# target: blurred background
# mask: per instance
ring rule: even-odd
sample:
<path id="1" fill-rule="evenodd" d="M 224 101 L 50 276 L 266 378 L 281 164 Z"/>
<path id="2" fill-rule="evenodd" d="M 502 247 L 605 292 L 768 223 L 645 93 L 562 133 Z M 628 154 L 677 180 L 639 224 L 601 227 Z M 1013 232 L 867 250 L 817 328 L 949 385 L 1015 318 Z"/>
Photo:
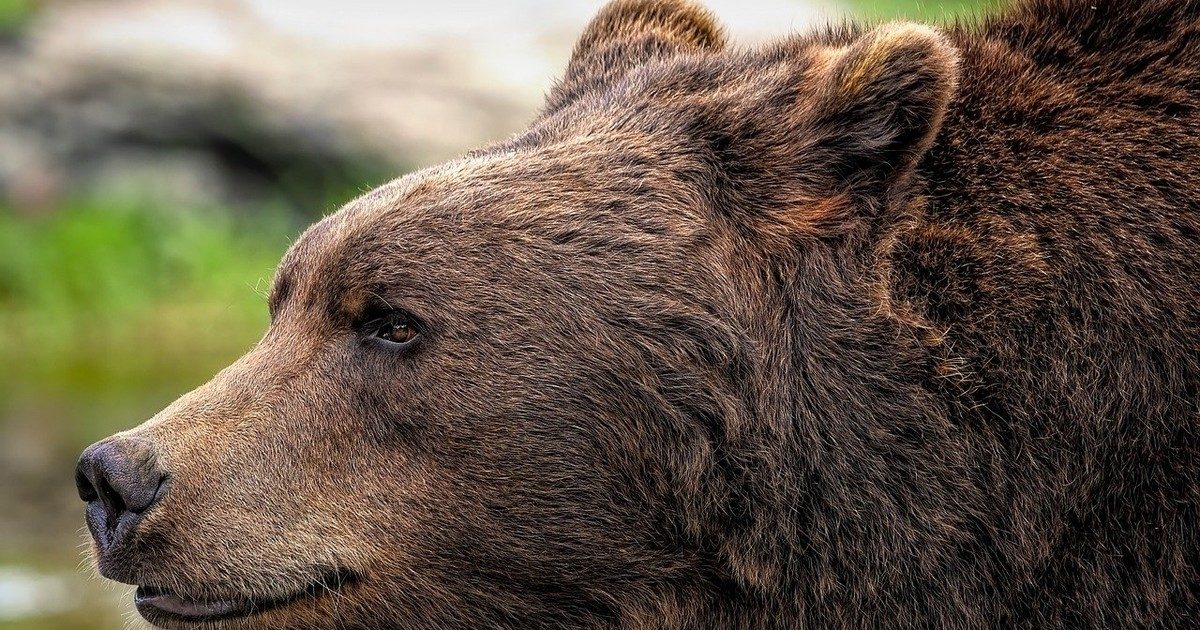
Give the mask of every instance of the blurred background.
<path id="1" fill-rule="evenodd" d="M 86 561 L 81 507 L 73 486 L 73 463 L 84 446 L 115 431 L 134 426 L 230 362 L 258 338 L 267 320 L 265 296 L 277 259 L 304 226 L 353 197 L 393 177 L 521 129 L 566 61 L 574 38 L 602 2 L 551 0 L 325 0 L 0 0 L 0 628 L 118 628 L 139 625 L 126 588 L 93 578 Z M 978 14 L 997 0 L 707 0 L 736 42 L 748 44 L 849 15 L 876 20 L 901 16 L 936 21 Z"/>

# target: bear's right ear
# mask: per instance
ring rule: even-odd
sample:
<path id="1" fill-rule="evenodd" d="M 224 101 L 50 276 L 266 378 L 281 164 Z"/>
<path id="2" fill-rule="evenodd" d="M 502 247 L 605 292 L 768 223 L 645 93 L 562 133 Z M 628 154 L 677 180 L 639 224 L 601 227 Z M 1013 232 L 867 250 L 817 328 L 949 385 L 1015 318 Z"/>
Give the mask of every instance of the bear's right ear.
<path id="1" fill-rule="evenodd" d="M 906 174 L 929 147 L 938 132 L 958 82 L 959 53 L 945 35 L 933 28 L 913 23 L 897 22 L 878 26 L 846 48 L 827 52 L 825 71 L 809 104 L 808 136 L 823 140 L 827 167 L 840 169 L 843 175 L 883 183 Z"/>
<path id="2" fill-rule="evenodd" d="M 577 42 L 564 76 L 548 96 L 542 115 L 552 114 L 585 94 L 602 89 L 623 76 L 630 70 L 648 62 L 686 52 L 718 51 L 724 47 L 724 36 L 716 21 L 705 9 L 685 0 L 614 0 L 605 6 L 589 24 Z"/>

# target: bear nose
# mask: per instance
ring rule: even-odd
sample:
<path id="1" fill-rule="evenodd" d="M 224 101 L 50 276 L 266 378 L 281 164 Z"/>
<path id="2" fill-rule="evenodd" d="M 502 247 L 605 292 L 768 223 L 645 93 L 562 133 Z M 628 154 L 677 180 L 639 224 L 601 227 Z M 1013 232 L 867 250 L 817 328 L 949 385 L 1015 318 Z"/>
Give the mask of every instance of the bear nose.
<path id="1" fill-rule="evenodd" d="M 99 442 L 87 448 L 80 457 L 76 471 L 76 483 L 80 498 L 87 503 L 86 516 L 88 527 L 102 552 L 111 549 L 130 535 L 143 514 L 160 499 L 164 490 L 165 476 L 159 466 L 153 449 L 146 441 L 115 438 Z"/>

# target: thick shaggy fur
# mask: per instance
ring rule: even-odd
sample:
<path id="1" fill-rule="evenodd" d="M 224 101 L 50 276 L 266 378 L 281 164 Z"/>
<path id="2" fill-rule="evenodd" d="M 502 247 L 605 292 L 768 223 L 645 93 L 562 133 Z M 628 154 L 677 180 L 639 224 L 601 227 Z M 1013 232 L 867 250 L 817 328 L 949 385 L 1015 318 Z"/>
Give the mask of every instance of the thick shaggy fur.
<path id="1" fill-rule="evenodd" d="M 1189 0 L 1026 0 L 977 25 L 940 30 L 911 24 L 847 27 L 794 37 L 759 50 L 729 50 L 711 16 L 691 5 L 665 0 L 620 0 L 604 9 L 581 39 L 565 76 L 527 132 L 373 191 L 311 228 L 288 253 L 277 275 L 270 332 L 244 359 L 140 428 L 112 439 L 152 443 L 173 485 L 126 546 L 99 554 L 105 575 L 198 598 L 283 598 L 331 571 L 348 582 L 331 595 L 304 597 L 254 616 L 208 623 L 220 627 L 1059 628 L 1193 627 L 1200 622 L 1200 101 L 1200 2 Z M 409 313 L 422 336 L 402 351 L 370 340 L 379 315 Z M 150 616 L 163 626 L 194 627 L 183 620 Z"/>

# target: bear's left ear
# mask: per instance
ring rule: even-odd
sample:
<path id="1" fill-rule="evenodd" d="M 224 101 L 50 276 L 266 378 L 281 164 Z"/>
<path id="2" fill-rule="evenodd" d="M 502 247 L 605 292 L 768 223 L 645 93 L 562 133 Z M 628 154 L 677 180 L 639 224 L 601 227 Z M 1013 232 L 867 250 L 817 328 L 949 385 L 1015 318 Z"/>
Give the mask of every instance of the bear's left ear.
<path id="1" fill-rule="evenodd" d="M 819 155 L 835 172 L 831 174 L 849 189 L 883 186 L 887 187 L 908 176 L 935 138 L 957 85 L 959 54 L 943 34 L 930 27 L 912 23 L 891 23 L 877 27 L 846 47 L 824 51 L 815 71 L 815 91 L 804 113 L 804 133 L 820 148 Z"/>
<path id="2" fill-rule="evenodd" d="M 548 96 L 542 115 L 551 114 L 587 93 L 601 90 L 636 67 L 651 61 L 689 52 L 718 51 L 724 47 L 724 36 L 715 19 L 703 8 L 686 0 L 613 0 L 594 17 L 577 42 L 564 76 Z"/>

